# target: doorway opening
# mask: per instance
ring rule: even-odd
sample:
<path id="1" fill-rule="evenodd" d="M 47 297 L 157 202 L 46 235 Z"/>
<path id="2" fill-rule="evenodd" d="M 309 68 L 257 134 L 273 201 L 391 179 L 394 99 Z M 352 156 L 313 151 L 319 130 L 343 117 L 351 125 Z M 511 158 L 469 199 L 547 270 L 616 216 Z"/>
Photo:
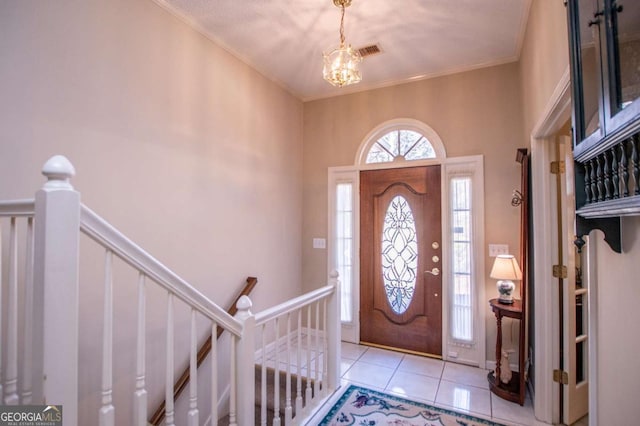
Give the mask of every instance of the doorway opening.
<path id="1" fill-rule="evenodd" d="M 552 95 L 546 108 L 531 134 L 533 227 L 536 231 L 536 243 L 534 247 L 534 275 L 539 283 L 554 283 L 554 285 L 536 285 L 533 296 L 535 309 L 534 337 L 535 341 L 534 353 L 535 367 L 533 372 L 535 387 L 534 410 L 536 418 L 547 423 L 571 422 L 590 410 L 594 416 L 594 401 L 597 385 L 593 367 L 596 363 L 594 312 L 593 308 L 597 302 L 595 293 L 594 246 L 587 241 L 579 254 L 574 244 L 574 212 L 570 207 L 575 205 L 573 199 L 573 160 L 570 137 L 570 123 L 571 105 L 569 73 L 567 69 Z"/>

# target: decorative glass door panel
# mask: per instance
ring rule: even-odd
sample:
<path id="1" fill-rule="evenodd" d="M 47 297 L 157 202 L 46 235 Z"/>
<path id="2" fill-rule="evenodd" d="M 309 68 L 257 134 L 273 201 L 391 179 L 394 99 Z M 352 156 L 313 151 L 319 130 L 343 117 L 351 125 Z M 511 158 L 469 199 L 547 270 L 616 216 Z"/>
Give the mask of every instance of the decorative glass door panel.
<path id="1" fill-rule="evenodd" d="M 382 232 L 382 239 L 381 262 L 384 288 L 390 305 L 395 313 L 401 314 L 406 311 L 413 298 L 416 281 L 418 252 L 417 235 L 416 231 L 415 220 L 408 202 L 403 196 L 397 195 L 390 203 L 385 216 Z"/>

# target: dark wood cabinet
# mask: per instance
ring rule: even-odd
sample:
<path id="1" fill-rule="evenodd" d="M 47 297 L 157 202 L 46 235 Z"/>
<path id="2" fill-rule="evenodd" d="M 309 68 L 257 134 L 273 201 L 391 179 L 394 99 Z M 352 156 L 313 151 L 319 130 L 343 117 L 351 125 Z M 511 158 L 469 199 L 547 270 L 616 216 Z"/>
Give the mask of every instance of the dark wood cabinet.
<path id="1" fill-rule="evenodd" d="M 640 3 L 635 0 L 569 0 L 568 5 L 572 67 L 573 72 L 574 128 L 576 154 L 581 154 L 600 144 L 604 138 L 613 138 L 624 129 L 631 130 L 640 124 L 640 55 Z"/>
<path id="2" fill-rule="evenodd" d="M 572 88 L 573 112 L 572 116 L 576 181 L 576 206 L 578 218 L 578 234 L 584 234 L 593 229 L 602 229 L 608 237 L 607 241 L 619 252 L 619 216 L 640 214 L 639 152 L 640 148 L 640 2 L 636 0 L 567 0 Z"/>

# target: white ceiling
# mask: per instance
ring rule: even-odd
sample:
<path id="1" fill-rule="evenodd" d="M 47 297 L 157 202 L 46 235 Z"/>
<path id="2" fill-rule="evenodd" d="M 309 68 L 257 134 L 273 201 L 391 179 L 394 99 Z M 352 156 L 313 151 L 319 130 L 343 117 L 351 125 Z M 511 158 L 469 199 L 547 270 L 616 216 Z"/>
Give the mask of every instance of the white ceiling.
<path id="1" fill-rule="evenodd" d="M 531 0 L 353 0 L 352 5 L 346 9 L 345 22 L 346 41 L 355 48 L 378 43 L 384 53 L 365 58 L 361 66 L 363 79 L 361 83 L 343 88 L 335 88 L 322 79 L 322 51 L 328 51 L 339 43 L 340 9 L 330 0 L 155 0 L 239 58 L 284 87 L 303 101 L 376 88 L 413 80 L 458 72 L 518 60 Z"/>

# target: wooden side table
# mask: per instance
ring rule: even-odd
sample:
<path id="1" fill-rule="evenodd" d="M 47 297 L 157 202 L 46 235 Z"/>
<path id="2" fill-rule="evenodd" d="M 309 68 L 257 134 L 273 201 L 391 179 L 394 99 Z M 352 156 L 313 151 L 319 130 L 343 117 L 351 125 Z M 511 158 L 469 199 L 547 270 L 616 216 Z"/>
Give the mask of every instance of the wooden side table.
<path id="1" fill-rule="evenodd" d="M 523 343 L 524 343 L 524 327 L 522 301 L 514 299 L 514 304 L 505 304 L 499 303 L 497 298 L 489 300 L 489 304 L 496 317 L 497 323 L 496 362 L 496 371 L 488 373 L 488 380 L 491 391 L 502 398 L 523 405 L 525 397 L 525 375 Z M 502 383 L 499 378 L 500 376 L 502 345 L 502 317 L 514 318 L 520 321 L 519 348 L 519 372 L 512 372 L 512 377 L 509 383 Z"/>

